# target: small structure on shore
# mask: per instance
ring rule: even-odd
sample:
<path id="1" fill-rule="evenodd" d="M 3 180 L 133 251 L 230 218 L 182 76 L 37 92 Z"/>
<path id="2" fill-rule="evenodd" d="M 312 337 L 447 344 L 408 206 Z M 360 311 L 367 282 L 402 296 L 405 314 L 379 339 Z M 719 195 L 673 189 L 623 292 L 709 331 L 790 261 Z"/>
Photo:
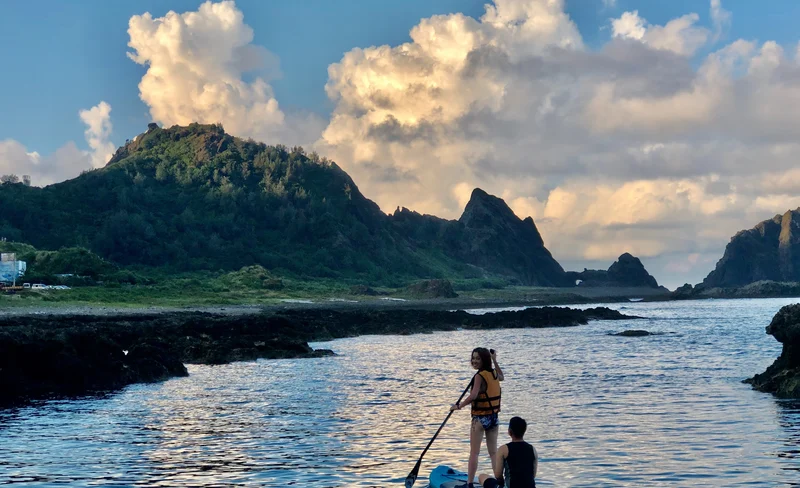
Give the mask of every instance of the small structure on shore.
<path id="1" fill-rule="evenodd" d="M 16 259 L 16 253 L 0 253 L 0 282 L 13 283 L 19 279 L 25 274 L 27 267 L 27 263 Z"/>

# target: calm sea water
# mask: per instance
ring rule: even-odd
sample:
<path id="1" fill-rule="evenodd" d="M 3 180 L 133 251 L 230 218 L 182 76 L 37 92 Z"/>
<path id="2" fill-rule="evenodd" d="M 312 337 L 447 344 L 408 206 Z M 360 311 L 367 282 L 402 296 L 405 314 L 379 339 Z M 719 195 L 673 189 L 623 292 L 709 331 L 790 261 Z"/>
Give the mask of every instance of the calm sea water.
<path id="1" fill-rule="evenodd" d="M 191 376 L 151 385 L 135 385 L 108 396 L 41 402 L 26 408 L 0 410 L 0 484 L 104 486 L 400 486 L 423 449 L 470 378 L 469 355 L 475 345 L 494 347 L 504 372 L 502 421 L 516 414 L 529 420 L 528 440 L 536 445 L 541 455 L 539 482 L 542 486 L 627 487 L 658 486 L 800 486 L 800 401 L 783 401 L 752 390 L 740 381 L 764 370 L 780 353 L 780 344 L 763 331 L 778 308 L 797 299 L 753 300 L 610 304 L 623 312 L 649 317 L 644 321 L 596 322 L 573 328 L 450 332 L 410 336 L 368 336 L 313 345 L 333 349 L 339 356 L 318 359 L 263 361 L 217 366 L 189 366 Z M 423 461 L 418 487 L 422 487 L 431 468 L 443 462 L 465 469 L 468 449 L 468 411 L 455 412 Z M 607 333 L 633 328 L 666 334 L 635 338 L 613 337 Z M 489 470 L 488 455 L 481 453 L 481 471 Z"/>

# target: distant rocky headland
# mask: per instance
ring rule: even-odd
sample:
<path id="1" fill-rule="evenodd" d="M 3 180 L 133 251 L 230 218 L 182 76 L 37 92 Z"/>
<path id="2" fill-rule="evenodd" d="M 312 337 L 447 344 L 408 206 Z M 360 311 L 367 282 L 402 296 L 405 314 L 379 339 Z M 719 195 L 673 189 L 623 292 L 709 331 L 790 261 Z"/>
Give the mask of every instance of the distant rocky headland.
<path id="1" fill-rule="evenodd" d="M 71 316 L 17 316 L 0 318 L 0 404 L 8 404 L 22 400 L 60 395 L 74 395 L 118 389 L 132 383 L 153 382 L 188 374 L 184 364 L 221 364 L 243 360 L 314 357 L 333 354 L 326 350 L 313 350 L 307 342 L 371 334 L 407 334 L 464 329 L 525 328 L 578 326 L 592 320 L 615 320 L 636 318 L 602 307 L 579 310 L 557 307 L 545 307 L 522 310 L 474 315 L 463 311 L 411 310 L 364 310 L 302 309 L 238 315 L 218 315 L 206 313 L 170 313 L 153 315 Z"/>
<path id="2" fill-rule="evenodd" d="M 740 287 L 760 281 L 783 282 L 800 282 L 800 207 L 759 223 L 752 229 L 740 231 L 732 237 L 716 267 L 701 283 L 704 289 Z"/>
<path id="3" fill-rule="evenodd" d="M 695 285 L 685 284 L 672 292 L 671 299 L 791 297 L 800 296 L 800 207 L 759 223 L 751 229 L 741 231 L 735 234 L 727 245 L 722 258 L 718 261 L 715 267 L 702 282 Z"/>

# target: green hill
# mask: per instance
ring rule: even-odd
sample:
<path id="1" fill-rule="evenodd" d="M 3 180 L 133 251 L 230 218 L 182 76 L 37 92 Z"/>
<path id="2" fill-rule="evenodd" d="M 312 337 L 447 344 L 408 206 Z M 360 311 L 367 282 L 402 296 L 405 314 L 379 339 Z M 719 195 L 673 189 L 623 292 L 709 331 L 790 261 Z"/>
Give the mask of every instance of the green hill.
<path id="1" fill-rule="evenodd" d="M 564 272 L 546 250 L 532 220 L 520 221 L 501 200 L 479 192 L 460 221 L 448 221 L 428 216 L 386 216 L 375 203 L 362 196 L 353 180 L 333 162 L 301 149 L 267 145 L 230 136 L 218 125 L 194 125 L 162 129 L 151 123 L 147 131 L 119 148 L 105 168 L 84 173 L 77 178 L 40 189 L 17 183 L 0 184 L 0 236 L 46 250 L 80 246 L 121 267 L 149 267 L 172 272 L 203 270 L 234 270 L 257 264 L 278 275 L 289 273 L 304 277 L 363 280 L 375 283 L 398 283 L 419 278 L 479 278 L 505 276 L 525 284 L 564 285 Z"/>

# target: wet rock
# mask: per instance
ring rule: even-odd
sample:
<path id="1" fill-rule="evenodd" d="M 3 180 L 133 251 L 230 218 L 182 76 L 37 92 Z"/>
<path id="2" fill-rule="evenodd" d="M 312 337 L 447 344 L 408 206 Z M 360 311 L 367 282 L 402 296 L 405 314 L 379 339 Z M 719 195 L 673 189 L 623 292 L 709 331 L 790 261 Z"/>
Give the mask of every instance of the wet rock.
<path id="1" fill-rule="evenodd" d="M 644 330 L 626 330 L 621 332 L 608 334 L 614 336 L 633 337 L 637 337 L 655 335 L 657 334 Z"/>
<path id="2" fill-rule="evenodd" d="M 126 357 L 126 363 L 137 372 L 137 378 L 131 378 L 132 382 L 154 382 L 163 381 L 172 377 L 188 376 L 188 372 L 184 364 L 173 354 L 170 346 L 161 341 L 143 341 L 132 346 Z"/>
<path id="3" fill-rule="evenodd" d="M 336 356 L 336 355 L 332 350 L 328 349 L 315 349 L 311 355 L 313 357 L 321 357 Z"/>
<path id="4" fill-rule="evenodd" d="M 59 394 L 68 395 L 117 389 L 132 383 L 159 381 L 170 377 L 187 375 L 186 367 L 168 351 L 155 345 L 122 346 L 114 337 L 90 325 L 63 328 L 27 327 L 0 327 L 0 405 L 6 400 Z M 130 349 L 126 355 L 122 349 Z"/>
<path id="5" fill-rule="evenodd" d="M 404 335 L 437 331 L 469 329 L 532 328 L 576 326 L 586 324 L 590 320 L 619 320 L 639 317 L 624 315 L 617 311 L 602 307 L 579 310 L 562 307 L 539 307 L 515 311 L 506 311 L 481 315 L 473 315 L 461 310 L 453 311 L 406 309 L 386 310 L 377 309 L 365 310 L 293 309 L 278 312 L 273 320 L 282 319 L 294 324 L 301 324 L 306 334 L 303 339 L 310 341 L 327 340 L 369 334 L 395 334 Z"/>
<path id="6" fill-rule="evenodd" d="M 766 333 L 771 335 L 783 345 L 781 354 L 776 360 L 764 373 L 756 375 L 744 382 L 752 384 L 754 389 L 775 394 L 777 396 L 787 398 L 800 398 L 800 304 L 786 305 L 780 309 L 766 328 Z"/>

